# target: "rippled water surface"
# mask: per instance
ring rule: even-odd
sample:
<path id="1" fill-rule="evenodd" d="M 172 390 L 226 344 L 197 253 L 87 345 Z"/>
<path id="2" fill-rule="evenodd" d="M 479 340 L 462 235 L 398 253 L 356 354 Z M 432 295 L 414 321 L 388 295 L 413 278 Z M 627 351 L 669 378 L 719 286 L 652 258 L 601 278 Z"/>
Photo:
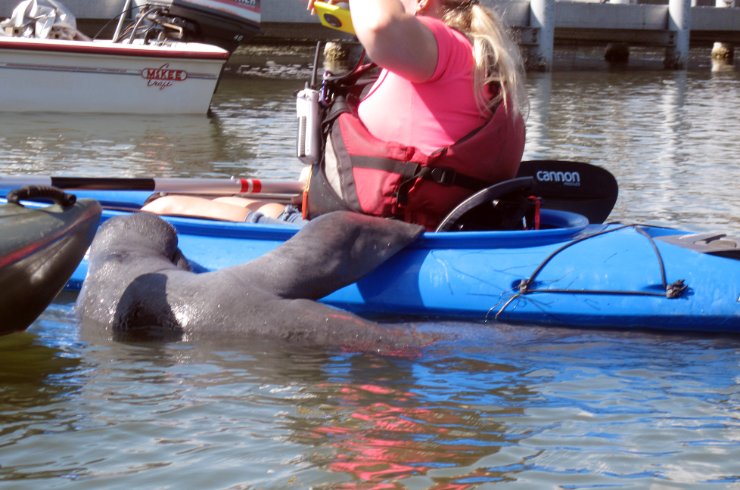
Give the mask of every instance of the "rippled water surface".
<path id="1" fill-rule="evenodd" d="M 701 228 L 740 228 L 739 193 L 740 171 L 740 70 L 713 73 L 708 70 L 685 72 L 659 71 L 561 72 L 529 75 L 530 108 L 525 159 L 566 159 L 586 161 L 606 167 L 617 176 L 621 195 L 611 218 L 626 221 L 647 221 Z M 104 116 L 98 115 L 0 114 L 0 173 L 49 173 L 69 175 L 160 176 L 257 176 L 265 178 L 297 178 L 301 165 L 295 158 L 295 91 L 302 88 L 304 81 L 245 78 L 226 78 L 221 84 L 214 99 L 212 116 Z"/>
<path id="2" fill-rule="evenodd" d="M 740 338 L 429 322 L 413 325 L 446 338 L 414 359 L 386 358 L 242 339 L 173 343 L 121 343 L 83 336 L 72 313 L 73 297 L 63 296 L 25 333 L 0 338 L 0 488 L 409 488 L 414 489 L 529 488 L 740 488 Z M 556 72 L 529 77 L 531 102 L 526 159 L 579 159 L 606 166 L 618 176 L 621 192 L 613 219 L 677 224 L 688 228 L 740 230 L 740 77 L 737 70 L 722 73 L 643 71 Z M 294 92 L 303 82 L 228 78 L 218 88 L 211 117 L 152 117 L 0 115 L 0 173 L 49 173 L 71 175 L 229 176 L 234 174 L 294 179 L 301 168 L 293 159 Z"/>

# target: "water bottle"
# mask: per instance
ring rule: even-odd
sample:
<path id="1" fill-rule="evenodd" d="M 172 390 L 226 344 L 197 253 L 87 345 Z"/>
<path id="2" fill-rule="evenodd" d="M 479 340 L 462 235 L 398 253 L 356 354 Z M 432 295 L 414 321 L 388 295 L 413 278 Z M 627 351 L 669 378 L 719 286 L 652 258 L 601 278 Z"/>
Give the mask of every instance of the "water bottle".
<path id="1" fill-rule="evenodd" d="M 304 164 L 309 165 L 317 163 L 319 159 L 320 145 L 320 128 L 321 126 L 319 104 L 319 92 L 307 85 L 304 89 L 298 92 L 296 96 L 296 109 L 298 121 L 298 127 L 296 151 L 297 156 Z"/>

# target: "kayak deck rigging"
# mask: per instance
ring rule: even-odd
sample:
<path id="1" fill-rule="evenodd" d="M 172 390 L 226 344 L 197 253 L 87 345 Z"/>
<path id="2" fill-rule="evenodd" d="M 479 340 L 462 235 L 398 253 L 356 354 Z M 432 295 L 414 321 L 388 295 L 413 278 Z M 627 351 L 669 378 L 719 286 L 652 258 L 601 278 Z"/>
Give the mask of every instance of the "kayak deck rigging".
<path id="1" fill-rule="evenodd" d="M 664 261 L 660 251 L 657 246 L 653 237 L 645 231 L 642 225 L 636 224 L 626 224 L 585 235 L 568 242 L 548 255 L 527 279 L 521 280 L 518 284 L 517 292 L 496 312 L 494 319 L 498 321 L 510 304 L 522 296 L 537 293 L 600 295 L 624 295 L 664 297 L 668 299 L 680 298 L 689 288 L 684 279 L 677 279 L 669 284 L 666 279 L 666 274 Z M 629 228 L 633 229 L 646 238 L 655 254 L 659 269 L 661 279 L 662 291 L 607 289 L 582 289 L 560 288 L 539 288 L 536 279 L 546 266 L 559 254 L 571 247 L 604 234 L 612 233 Z"/>

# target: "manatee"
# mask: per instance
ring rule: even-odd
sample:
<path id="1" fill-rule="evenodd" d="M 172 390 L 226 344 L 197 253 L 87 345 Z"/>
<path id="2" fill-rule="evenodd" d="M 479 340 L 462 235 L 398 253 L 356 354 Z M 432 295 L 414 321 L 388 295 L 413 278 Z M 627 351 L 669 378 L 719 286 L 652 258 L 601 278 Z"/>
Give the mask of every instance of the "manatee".
<path id="1" fill-rule="evenodd" d="M 101 226 L 90 249 L 88 274 L 75 306 L 84 330 L 102 332 L 118 340 L 152 339 L 179 340 L 257 336 L 353 351 L 404 354 L 423 347 L 432 341 L 411 327 L 383 325 L 315 301 L 358 280 L 418 238 L 423 227 L 394 220 L 341 211 L 327 214 L 312 220 L 290 239 L 272 251 L 250 262 L 212 272 L 193 273 L 178 247 L 177 235 L 173 227 L 159 216 L 145 213 L 114 217 Z"/>

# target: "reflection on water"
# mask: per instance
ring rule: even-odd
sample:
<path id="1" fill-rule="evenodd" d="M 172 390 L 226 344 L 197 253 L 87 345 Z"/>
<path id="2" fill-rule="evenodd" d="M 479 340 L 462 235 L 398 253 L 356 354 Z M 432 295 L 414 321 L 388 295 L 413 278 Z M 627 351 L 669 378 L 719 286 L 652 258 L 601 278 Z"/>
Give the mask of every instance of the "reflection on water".
<path id="1" fill-rule="evenodd" d="M 401 480 L 408 484 L 423 483 L 422 488 L 467 488 L 466 481 L 479 483 L 513 478 L 479 467 L 478 462 L 483 459 L 493 459 L 501 448 L 517 444 L 521 437 L 508 431 L 504 418 L 521 416 L 524 410 L 518 402 L 535 395 L 522 385 L 519 367 L 501 363 L 454 356 L 434 363 L 411 363 L 361 357 L 333 358 L 325 369 L 331 377 L 322 388 L 326 396 L 313 401 L 310 419 L 303 414 L 295 422 L 295 441 L 330 449 L 335 453 L 330 460 L 316 462 L 328 471 L 350 477 L 354 483 L 336 486 L 340 488 L 364 488 L 380 488 L 392 481 Z"/>
<path id="2" fill-rule="evenodd" d="M 26 114 L 0 114 L 0 148 L 4 156 L 0 163 L 0 172 L 17 174 L 28 173 L 53 173 L 58 175 L 155 176 L 217 176 L 246 175 L 269 172 L 276 178 L 294 178 L 301 169 L 295 160 L 293 139 L 286 148 L 284 133 L 292 129 L 294 122 L 294 93 L 301 81 L 268 81 L 256 82 L 227 78 L 221 83 L 212 116 L 177 116 Z"/>
<path id="3" fill-rule="evenodd" d="M 740 120 L 734 114 L 740 107 L 740 77 L 737 72 L 710 73 L 664 72 L 630 72 L 596 73 L 570 72 L 530 76 L 530 94 L 532 105 L 528 122 L 528 137 L 525 158 L 557 158 L 587 161 L 606 167 L 614 173 L 620 185 L 620 197 L 612 218 L 627 221 L 674 223 L 694 227 L 740 229 L 740 194 L 736 183 L 740 180 L 740 137 Z"/>
<path id="4" fill-rule="evenodd" d="M 70 175 L 116 175 L 125 176 L 170 174 L 173 165 L 187 164 L 197 169 L 202 160 L 186 158 L 194 152 L 209 153 L 215 149 L 213 125 L 204 117 L 182 116 L 173 119 L 147 116 L 133 116 L 41 114 L 2 114 L 0 118 L 3 130 L 0 137 L 5 157 L 4 173 L 26 173 L 51 172 Z M 207 166 L 201 165 L 202 172 Z"/>
<path id="5" fill-rule="evenodd" d="M 79 417 L 70 404 L 83 385 L 84 367 L 79 352 L 73 353 L 70 348 L 57 340 L 51 343 L 44 342 L 44 336 L 26 332 L 0 337 L 0 480 L 25 480 L 28 472 L 37 473 L 40 478 L 52 478 L 60 475 L 46 464 L 52 457 L 48 454 L 38 461 L 29 461 L 23 457 L 25 447 L 34 440 L 48 440 L 48 435 L 62 433 L 75 425 Z M 48 319 L 54 314 L 49 310 L 37 324 L 50 325 Z M 66 332 L 71 330 L 67 324 L 56 323 L 56 327 L 63 327 Z M 20 457 L 16 459 L 16 453 L 20 453 Z M 52 327 L 52 331 L 60 329 Z"/>
<path id="6" fill-rule="evenodd" d="M 0 440 L 0 482 L 53 480 L 56 488 L 190 487 L 195 488 L 397 488 L 472 489 L 495 483 L 519 484 L 520 488 L 617 486 L 633 488 L 691 486 L 723 488 L 740 483 L 740 441 L 736 438 L 738 426 L 740 344 L 737 339 L 578 331 L 550 328 L 439 324 L 421 326 L 448 335 L 450 339 L 417 359 L 384 358 L 309 350 L 267 342 L 215 339 L 211 342 L 131 344 L 70 338 L 43 338 L 54 322 L 48 316 L 26 336 L 46 344 L 47 373 L 30 380 L 4 376 Z M 34 403 L 18 403 L 10 396 L 26 383 L 37 393 Z M 35 349 L 15 344 L 18 354 L 26 357 Z"/>
<path id="7" fill-rule="evenodd" d="M 696 229 L 727 228 L 740 229 L 738 182 L 740 178 L 740 118 L 740 72 L 615 71 L 611 72 L 558 72 L 550 74 L 530 74 L 529 89 L 531 103 L 525 159 L 568 159 L 592 162 L 612 170 L 620 184 L 620 197 L 611 218 L 624 221 L 674 223 Z M 51 173 L 73 175 L 164 176 L 220 176 L 245 175 L 294 180 L 302 167 L 295 157 L 295 91 L 303 86 L 300 80 L 249 79 L 229 77 L 223 80 L 214 99 L 211 116 L 112 116 L 90 115 L 0 114 L 0 149 L 3 155 L 0 173 Z"/>
<path id="8" fill-rule="evenodd" d="M 464 489 L 517 486 L 521 488 L 732 488 L 740 485 L 740 345 L 738 338 L 700 337 L 462 324 L 421 324 L 420 329 L 444 333 L 449 339 L 415 359 L 390 359 L 305 349 L 266 342 L 223 339 L 194 343 L 125 343 L 82 337 L 68 297 L 46 311 L 27 333 L 0 338 L 0 485 L 12 488 L 407 488 Z M 643 72 L 532 74 L 529 81 L 531 103 L 525 159 L 581 159 L 605 166 L 617 175 L 621 189 L 614 219 L 673 222 L 692 227 L 740 229 L 739 205 L 740 157 L 740 78 L 737 72 Z M 234 174 L 293 179 L 301 168 L 294 158 L 294 94 L 302 82 L 227 78 L 218 89 L 210 117 L 55 116 L 38 114 L 0 115 L 0 173 L 50 173 L 72 175 L 228 176 Z"/>

